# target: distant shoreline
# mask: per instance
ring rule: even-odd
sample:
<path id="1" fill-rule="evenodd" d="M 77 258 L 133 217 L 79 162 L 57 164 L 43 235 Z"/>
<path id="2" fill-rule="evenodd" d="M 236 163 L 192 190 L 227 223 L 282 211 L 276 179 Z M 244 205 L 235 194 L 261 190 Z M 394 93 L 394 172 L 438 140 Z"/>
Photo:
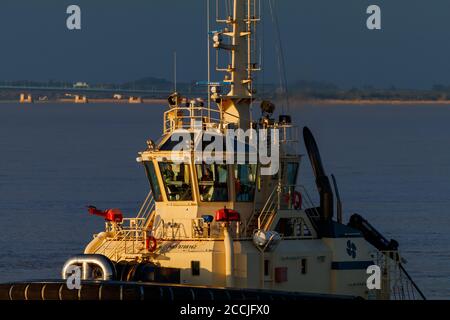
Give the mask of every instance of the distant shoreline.
<path id="1" fill-rule="evenodd" d="M 289 102 L 293 105 L 328 105 L 332 106 L 347 105 L 421 105 L 450 105 L 450 100 L 385 100 L 379 99 L 375 100 L 361 99 L 356 100 L 350 99 L 346 100 L 344 99 L 325 99 L 321 100 L 319 99 L 305 100 L 292 98 Z M 30 104 L 50 104 L 54 103 L 73 104 L 97 104 L 101 103 L 116 104 L 166 104 L 168 100 L 164 99 L 142 99 L 142 102 L 129 102 L 128 99 L 122 99 L 120 100 L 108 98 L 88 98 L 88 103 L 77 103 L 72 99 L 42 100 L 44 101 L 36 100 L 31 103 L 20 103 L 25 105 Z M 0 104 L 19 104 L 19 100 L 0 100 Z"/>
<path id="2" fill-rule="evenodd" d="M 108 103 L 113 104 L 166 104 L 168 99 L 142 99 L 142 102 L 129 102 L 128 99 L 124 99 L 118 100 L 119 99 L 98 98 L 88 98 L 88 103 L 77 103 L 72 99 L 66 99 L 44 100 L 35 100 L 31 103 L 21 103 L 17 100 L 0 100 L 0 104 L 7 104 L 9 103 L 29 105 L 36 104 L 53 104 L 57 103 L 70 104 L 81 104 L 79 105 L 88 104 Z"/>
<path id="3" fill-rule="evenodd" d="M 295 99 L 291 100 L 292 105 L 296 103 L 299 104 L 324 105 L 450 105 L 450 100 L 381 100 L 383 99 L 375 100 L 363 100 L 365 99 L 353 100 L 328 99 L 320 100 L 302 100 Z"/>

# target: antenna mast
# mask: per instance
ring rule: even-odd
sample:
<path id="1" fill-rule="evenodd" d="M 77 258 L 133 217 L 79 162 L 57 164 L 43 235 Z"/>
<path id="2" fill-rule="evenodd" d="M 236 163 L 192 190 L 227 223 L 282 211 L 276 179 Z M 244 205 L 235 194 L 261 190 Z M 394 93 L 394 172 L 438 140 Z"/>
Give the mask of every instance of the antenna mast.
<path id="1" fill-rule="evenodd" d="M 256 25 L 261 20 L 257 12 L 260 5 L 260 0 L 233 0 L 232 12 L 224 19 L 217 18 L 217 23 L 221 23 L 226 25 L 223 30 L 214 32 L 213 41 L 214 48 L 227 51 L 229 55 L 229 59 L 230 63 L 224 68 L 216 67 L 217 71 L 222 71 L 227 73 L 223 81 L 227 85 L 229 85 L 229 92 L 225 95 L 221 95 L 221 108 L 224 113 L 224 118 L 227 122 L 236 123 L 242 128 L 249 128 L 251 119 L 250 108 L 255 95 L 253 73 L 260 70 L 259 63 L 255 60 L 257 59 L 256 36 Z M 219 1 L 217 0 L 216 5 L 218 9 Z M 224 41 L 225 36 L 229 41 Z"/>

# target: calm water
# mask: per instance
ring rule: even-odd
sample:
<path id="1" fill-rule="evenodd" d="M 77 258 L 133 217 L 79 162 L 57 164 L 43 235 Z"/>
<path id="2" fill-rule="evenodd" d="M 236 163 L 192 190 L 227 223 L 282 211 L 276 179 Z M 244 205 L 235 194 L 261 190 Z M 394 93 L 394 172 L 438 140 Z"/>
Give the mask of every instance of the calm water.
<path id="1" fill-rule="evenodd" d="M 145 149 L 146 138 L 159 138 L 161 130 L 163 106 L 147 105 L 12 105 L 0 104 L 0 282 L 44 278 L 58 278 L 62 264 L 70 256 L 81 252 L 94 233 L 104 228 L 102 219 L 88 215 L 84 206 L 94 204 L 102 208 L 119 207 L 132 217 L 147 193 L 148 186 L 143 169 L 135 161 L 138 151 Z M 297 123 L 310 126 L 316 136 L 327 171 L 336 175 L 343 200 L 346 220 L 354 211 L 362 214 L 385 235 L 398 240 L 403 254 L 408 261 L 407 268 L 428 297 L 449 298 L 450 276 L 450 106 L 307 106 L 296 110 Z M 302 165 L 303 183 L 314 189 L 309 163 L 305 161 Z"/>

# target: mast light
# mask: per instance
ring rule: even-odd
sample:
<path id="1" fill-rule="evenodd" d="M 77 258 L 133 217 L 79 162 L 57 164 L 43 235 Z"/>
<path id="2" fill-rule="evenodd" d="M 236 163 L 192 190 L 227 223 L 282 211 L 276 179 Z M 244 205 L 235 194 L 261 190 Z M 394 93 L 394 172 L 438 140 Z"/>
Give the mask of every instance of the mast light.
<path id="1" fill-rule="evenodd" d="M 222 33 L 217 31 L 218 32 L 214 32 L 214 34 L 212 38 L 213 42 L 213 47 L 216 48 L 220 48 L 223 40 L 222 35 Z"/>

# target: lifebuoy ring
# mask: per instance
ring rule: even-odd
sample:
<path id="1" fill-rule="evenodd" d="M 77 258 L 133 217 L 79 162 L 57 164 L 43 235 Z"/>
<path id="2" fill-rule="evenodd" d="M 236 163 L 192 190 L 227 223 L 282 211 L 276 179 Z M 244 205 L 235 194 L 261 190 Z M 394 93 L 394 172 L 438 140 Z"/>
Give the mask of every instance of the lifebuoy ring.
<path id="1" fill-rule="evenodd" d="M 302 205 L 302 196 L 300 192 L 296 191 L 294 191 L 292 195 L 292 200 L 291 198 L 291 194 L 288 193 L 284 195 L 284 200 L 286 204 L 291 205 L 292 205 L 295 210 L 297 210 L 301 209 Z"/>
<path id="2" fill-rule="evenodd" d="M 157 240 L 152 236 L 148 236 L 146 239 L 145 245 L 146 249 L 150 252 L 154 252 L 156 250 L 157 246 Z"/>
<path id="3" fill-rule="evenodd" d="M 293 205 L 294 209 L 298 210 L 301 209 L 302 205 L 302 196 L 300 192 L 296 191 L 295 191 L 293 195 Z"/>

